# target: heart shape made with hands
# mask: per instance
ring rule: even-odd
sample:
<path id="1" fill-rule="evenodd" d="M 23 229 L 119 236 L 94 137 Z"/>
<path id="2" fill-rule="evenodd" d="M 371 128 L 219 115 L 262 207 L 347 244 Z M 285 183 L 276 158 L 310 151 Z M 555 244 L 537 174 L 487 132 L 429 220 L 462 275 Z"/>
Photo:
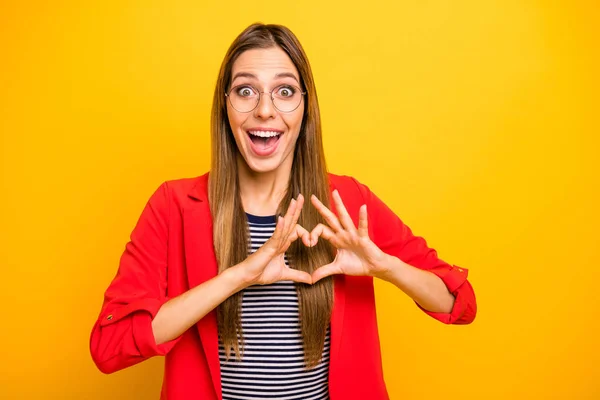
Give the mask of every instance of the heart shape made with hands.
<path id="1" fill-rule="evenodd" d="M 371 241 L 368 234 L 368 220 L 366 204 L 361 206 L 359 212 L 359 223 L 357 228 L 346 209 L 338 192 L 333 190 L 333 199 L 338 215 L 329 210 L 316 196 L 311 195 L 311 203 L 316 208 L 326 221 L 327 225 L 320 223 L 309 232 L 303 227 L 297 223 L 304 201 L 304 197 L 300 194 L 297 199 L 292 199 L 285 216 L 278 218 L 275 237 L 287 249 L 292 242 L 300 238 L 305 246 L 313 248 L 321 237 L 329 241 L 337 250 L 335 259 L 330 263 L 316 269 L 310 276 L 312 285 L 325 277 L 336 274 L 342 274 L 358 276 L 375 276 L 385 272 L 386 260 L 388 256 Z"/>

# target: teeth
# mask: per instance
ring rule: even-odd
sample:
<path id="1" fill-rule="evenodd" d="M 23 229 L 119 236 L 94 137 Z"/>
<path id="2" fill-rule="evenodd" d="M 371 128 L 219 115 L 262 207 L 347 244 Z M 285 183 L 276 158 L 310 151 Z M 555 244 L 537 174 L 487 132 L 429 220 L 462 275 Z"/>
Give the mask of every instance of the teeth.
<path id="1" fill-rule="evenodd" d="M 264 137 L 272 137 L 276 136 L 280 134 L 280 132 L 270 131 L 249 131 L 250 134 L 255 136 Z"/>

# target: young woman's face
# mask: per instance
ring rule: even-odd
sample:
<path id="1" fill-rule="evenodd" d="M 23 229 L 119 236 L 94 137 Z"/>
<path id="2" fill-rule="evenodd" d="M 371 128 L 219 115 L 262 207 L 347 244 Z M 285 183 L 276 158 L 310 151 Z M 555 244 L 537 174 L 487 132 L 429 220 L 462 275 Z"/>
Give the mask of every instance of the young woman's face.
<path id="1" fill-rule="evenodd" d="M 237 58 L 232 67 L 232 79 L 227 104 L 228 120 L 241 156 L 250 170 L 261 173 L 275 171 L 281 168 L 292 167 L 294 149 L 302 122 L 304 110 L 304 96 L 294 91 L 301 87 L 299 73 L 288 55 L 279 46 L 266 49 L 254 49 L 245 51 Z M 248 112 L 243 112 L 254 106 L 258 93 L 262 91 L 257 107 Z M 276 108 L 271 98 L 271 90 L 276 103 Z M 298 107 L 289 111 L 296 103 Z M 293 99 L 299 99 L 298 103 Z"/>

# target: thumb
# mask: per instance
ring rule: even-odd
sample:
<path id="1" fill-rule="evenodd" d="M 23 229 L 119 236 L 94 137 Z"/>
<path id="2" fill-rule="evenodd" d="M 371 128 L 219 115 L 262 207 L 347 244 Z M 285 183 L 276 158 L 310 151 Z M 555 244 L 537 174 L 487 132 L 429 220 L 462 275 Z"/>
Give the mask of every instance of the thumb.
<path id="1" fill-rule="evenodd" d="M 281 280 L 290 280 L 301 283 L 312 284 L 313 282 L 311 275 L 306 272 L 293 269 L 288 267 L 284 269 L 283 274 L 282 272 Z"/>
<path id="2" fill-rule="evenodd" d="M 344 274 L 340 267 L 334 264 L 335 263 L 330 263 L 319 268 L 315 270 L 312 274 L 312 278 L 313 284 L 322 279 L 329 276 L 336 274 Z"/>

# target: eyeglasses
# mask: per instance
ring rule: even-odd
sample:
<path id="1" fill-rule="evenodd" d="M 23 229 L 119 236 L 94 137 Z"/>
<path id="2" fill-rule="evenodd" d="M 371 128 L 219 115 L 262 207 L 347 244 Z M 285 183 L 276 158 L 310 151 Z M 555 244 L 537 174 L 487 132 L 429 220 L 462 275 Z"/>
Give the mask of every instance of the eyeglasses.
<path id="1" fill-rule="evenodd" d="M 225 93 L 232 107 L 239 112 L 247 113 L 252 111 L 258 106 L 262 93 L 269 94 L 275 108 L 281 112 L 287 113 L 296 110 L 299 106 L 306 92 L 302 92 L 299 87 L 292 85 L 285 84 L 277 87 L 270 92 L 261 92 L 251 85 L 243 84 L 234 87 L 230 89 L 229 93 Z"/>

